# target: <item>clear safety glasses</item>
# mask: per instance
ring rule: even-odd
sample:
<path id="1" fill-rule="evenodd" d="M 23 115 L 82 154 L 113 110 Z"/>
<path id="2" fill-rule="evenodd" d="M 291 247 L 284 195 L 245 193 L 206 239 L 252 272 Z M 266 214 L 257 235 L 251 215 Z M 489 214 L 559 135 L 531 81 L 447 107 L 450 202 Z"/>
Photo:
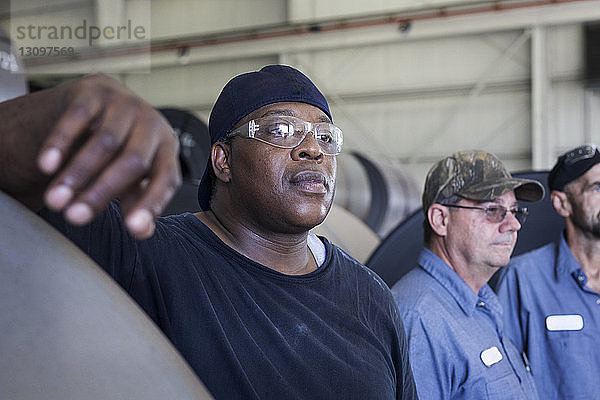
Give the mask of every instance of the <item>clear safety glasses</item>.
<path id="1" fill-rule="evenodd" d="M 290 149 L 299 145 L 310 131 L 317 141 L 323 153 L 327 155 L 338 155 L 341 151 L 343 140 L 342 130 L 331 123 L 325 122 L 312 123 L 292 116 L 266 116 L 268 117 L 258 118 L 250 121 L 246 124 L 230 132 L 227 136 L 229 138 L 237 135 L 242 137 L 254 139 L 276 147 Z"/>

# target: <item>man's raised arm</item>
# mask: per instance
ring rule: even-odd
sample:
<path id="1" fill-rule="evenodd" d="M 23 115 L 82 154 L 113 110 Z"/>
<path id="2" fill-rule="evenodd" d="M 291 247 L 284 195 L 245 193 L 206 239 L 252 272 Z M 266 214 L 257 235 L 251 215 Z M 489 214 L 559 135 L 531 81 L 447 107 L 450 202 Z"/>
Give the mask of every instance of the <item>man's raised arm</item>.
<path id="1" fill-rule="evenodd" d="M 138 238 L 147 238 L 153 233 L 155 217 L 160 214 L 181 183 L 178 159 L 178 142 L 169 124 L 158 112 L 115 79 L 101 75 L 90 75 L 52 88 L 0 103 L 0 188 L 34 210 L 39 210 L 45 205 L 54 211 L 64 211 L 66 218 L 73 224 L 85 224 L 106 207 L 113 198 L 119 197 L 128 229 Z"/>

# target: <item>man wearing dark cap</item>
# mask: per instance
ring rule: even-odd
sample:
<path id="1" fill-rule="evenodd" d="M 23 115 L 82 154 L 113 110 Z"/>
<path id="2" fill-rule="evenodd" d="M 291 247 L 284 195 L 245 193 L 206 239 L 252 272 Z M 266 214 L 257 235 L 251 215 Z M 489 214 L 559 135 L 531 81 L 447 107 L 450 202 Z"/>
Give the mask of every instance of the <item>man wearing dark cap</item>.
<path id="1" fill-rule="evenodd" d="M 518 205 L 517 200 L 536 201 L 544 196 L 543 186 L 535 181 L 513 178 L 496 156 L 483 151 L 456 152 L 436 163 L 427 174 L 422 200 L 425 217 L 425 248 L 420 255 L 418 265 L 393 286 L 392 291 L 401 312 L 408 338 L 410 359 L 418 394 L 421 399 L 497 399 L 526 400 L 537 399 L 537 393 L 530 373 L 521 355 L 503 332 L 500 303 L 487 282 L 495 272 L 508 263 L 527 210 Z"/>
<path id="2" fill-rule="evenodd" d="M 390 291 L 379 277 L 324 238 L 309 234 L 309 230 L 323 221 L 332 203 L 335 189 L 336 157 L 342 146 L 342 131 L 333 124 L 327 101 L 313 83 L 297 69 L 277 64 L 235 77 L 223 88 L 210 115 L 211 157 L 197 194 L 202 212 L 157 218 L 153 236 L 140 242 L 128 232 L 117 203 L 111 203 L 106 211 L 89 224 L 78 228 L 68 224 L 62 216 L 43 209 L 42 214 L 79 246 L 120 283 L 161 328 L 217 399 L 416 399 L 403 325 Z"/>
<path id="3" fill-rule="evenodd" d="M 506 330 L 519 349 L 527 354 L 540 397 L 546 399 L 600 399 L 600 384 L 597 379 L 600 368 L 600 153 L 594 145 L 583 145 L 560 156 L 547 178 L 554 210 L 565 219 L 565 229 L 558 243 L 552 243 L 515 258 L 503 272 L 499 282 L 498 294 L 505 311 L 504 322 Z"/>

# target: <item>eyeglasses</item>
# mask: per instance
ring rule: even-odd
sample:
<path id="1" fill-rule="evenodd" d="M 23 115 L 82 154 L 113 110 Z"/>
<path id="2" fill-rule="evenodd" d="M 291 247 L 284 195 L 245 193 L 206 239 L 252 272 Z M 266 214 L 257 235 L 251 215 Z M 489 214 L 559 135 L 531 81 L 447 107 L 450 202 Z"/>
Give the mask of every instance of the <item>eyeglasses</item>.
<path id="1" fill-rule="evenodd" d="M 525 221 L 528 214 L 528 209 L 525 207 L 517 207 L 509 209 L 503 206 L 499 205 L 492 205 L 485 207 L 467 206 L 447 204 L 441 204 L 447 207 L 455 208 L 480 210 L 485 212 L 485 216 L 488 221 L 494 223 L 498 223 L 503 222 L 508 212 L 512 213 L 521 225 L 523 225 Z"/>
<path id="2" fill-rule="evenodd" d="M 323 153 L 327 155 L 338 155 L 341 151 L 343 140 L 343 135 L 341 129 L 328 122 L 323 122 L 313 123 L 291 116 L 266 116 L 268 117 L 259 118 L 252 120 L 248 123 L 230 132 L 226 137 L 229 138 L 238 135 L 242 137 L 254 139 L 276 147 L 289 149 L 294 148 L 300 144 L 305 138 L 310 131 L 317 141 Z"/>
<path id="3" fill-rule="evenodd" d="M 594 145 L 585 145 L 577 148 L 569 152 L 564 155 L 564 163 L 567 165 L 572 165 L 580 161 L 594 157 L 598 148 Z"/>

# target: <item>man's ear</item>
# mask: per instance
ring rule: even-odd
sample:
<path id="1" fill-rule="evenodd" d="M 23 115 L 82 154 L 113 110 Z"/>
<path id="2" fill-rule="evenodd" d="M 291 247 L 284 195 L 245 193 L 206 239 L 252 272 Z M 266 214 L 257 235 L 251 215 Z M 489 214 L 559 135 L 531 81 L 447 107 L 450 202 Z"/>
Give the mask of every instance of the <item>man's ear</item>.
<path id="1" fill-rule="evenodd" d="M 434 203 L 434 204 L 430 206 L 427 212 L 427 216 L 430 225 L 432 229 L 437 235 L 442 236 L 446 236 L 449 220 L 449 212 L 448 208 L 438 203 Z"/>
<path id="2" fill-rule="evenodd" d="M 555 190 L 551 192 L 551 200 L 554 208 L 559 215 L 566 218 L 570 216 L 572 212 L 572 206 L 568 197 L 566 193 L 561 191 Z"/>
<path id="3" fill-rule="evenodd" d="M 217 179 L 223 182 L 229 182 L 231 179 L 231 171 L 230 167 L 231 155 L 231 149 L 230 145 L 222 142 L 217 142 L 212 146 L 211 151 L 211 157 L 212 167 L 214 172 Z"/>

